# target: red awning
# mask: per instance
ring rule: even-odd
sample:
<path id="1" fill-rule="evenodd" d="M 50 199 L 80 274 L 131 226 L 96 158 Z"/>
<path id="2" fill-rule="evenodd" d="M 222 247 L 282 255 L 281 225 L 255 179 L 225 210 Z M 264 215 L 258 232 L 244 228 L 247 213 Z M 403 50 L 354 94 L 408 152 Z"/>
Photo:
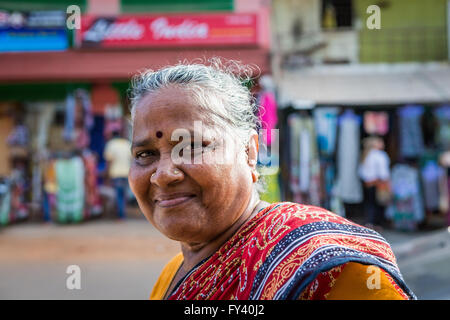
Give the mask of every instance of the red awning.
<path id="1" fill-rule="evenodd" d="M 191 61 L 198 58 L 208 58 L 216 56 L 240 61 L 245 64 L 257 65 L 263 74 L 270 71 L 269 54 L 266 48 L 244 48 L 218 49 L 198 49 L 140 50 L 126 51 L 122 50 L 100 51 L 73 50 L 62 52 L 5 53 L 0 53 L 0 83 L 47 81 L 73 81 L 122 80 L 128 79 L 139 70 L 146 68 L 158 69 L 163 66 L 176 63 L 185 60 Z"/>

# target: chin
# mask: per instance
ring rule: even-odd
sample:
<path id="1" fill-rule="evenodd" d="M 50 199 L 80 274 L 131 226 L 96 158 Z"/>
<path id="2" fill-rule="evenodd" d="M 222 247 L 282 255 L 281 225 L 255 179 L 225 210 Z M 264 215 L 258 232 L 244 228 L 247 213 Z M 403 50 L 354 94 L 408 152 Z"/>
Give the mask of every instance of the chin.
<path id="1" fill-rule="evenodd" d="M 203 227 L 208 224 L 201 225 L 197 224 L 193 225 L 187 221 L 183 219 L 185 221 L 175 221 L 173 220 L 158 224 L 157 229 L 163 234 L 170 239 L 180 242 L 191 243 L 202 243 L 207 242 L 215 236 L 209 233 L 213 228 L 210 227 L 208 228 Z M 189 219 L 192 221 L 193 218 Z"/>

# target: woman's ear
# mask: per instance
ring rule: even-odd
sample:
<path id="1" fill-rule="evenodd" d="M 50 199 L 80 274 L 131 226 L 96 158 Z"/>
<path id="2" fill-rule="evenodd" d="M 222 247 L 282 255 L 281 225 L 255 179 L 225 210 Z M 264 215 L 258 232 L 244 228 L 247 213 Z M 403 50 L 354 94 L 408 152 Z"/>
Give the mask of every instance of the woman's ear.
<path id="1" fill-rule="evenodd" d="M 259 145 L 258 134 L 254 131 L 251 135 L 249 140 L 247 153 L 248 157 L 248 163 L 250 167 L 252 170 L 256 170 L 256 168 L 258 157 Z"/>

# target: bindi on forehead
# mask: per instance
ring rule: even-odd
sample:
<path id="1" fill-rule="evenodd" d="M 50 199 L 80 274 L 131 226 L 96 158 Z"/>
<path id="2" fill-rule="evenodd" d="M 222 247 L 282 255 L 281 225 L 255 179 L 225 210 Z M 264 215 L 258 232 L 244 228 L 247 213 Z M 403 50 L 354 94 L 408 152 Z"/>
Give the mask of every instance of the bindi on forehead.
<path id="1" fill-rule="evenodd" d="M 157 131 L 156 133 L 156 137 L 158 138 L 162 138 L 163 134 L 161 131 Z"/>

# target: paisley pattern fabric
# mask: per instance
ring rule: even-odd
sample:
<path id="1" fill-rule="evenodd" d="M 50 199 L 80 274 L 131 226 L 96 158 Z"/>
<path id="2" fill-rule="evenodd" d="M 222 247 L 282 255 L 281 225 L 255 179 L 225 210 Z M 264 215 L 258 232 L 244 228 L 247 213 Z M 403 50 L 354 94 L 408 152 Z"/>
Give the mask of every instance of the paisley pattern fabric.
<path id="1" fill-rule="evenodd" d="M 169 299 L 185 299 L 189 300 L 200 299 L 252 300 L 257 299 L 299 299 L 316 279 L 320 279 L 320 275 L 327 274 L 328 279 L 348 262 L 353 262 L 380 267 L 407 298 L 416 299 L 415 295 L 405 284 L 396 263 L 394 255 L 389 245 L 380 234 L 370 229 L 365 228 L 322 208 L 286 202 L 273 204 L 260 211 L 256 216 L 249 221 L 215 253 L 200 263 L 181 279 L 169 296 Z"/>

